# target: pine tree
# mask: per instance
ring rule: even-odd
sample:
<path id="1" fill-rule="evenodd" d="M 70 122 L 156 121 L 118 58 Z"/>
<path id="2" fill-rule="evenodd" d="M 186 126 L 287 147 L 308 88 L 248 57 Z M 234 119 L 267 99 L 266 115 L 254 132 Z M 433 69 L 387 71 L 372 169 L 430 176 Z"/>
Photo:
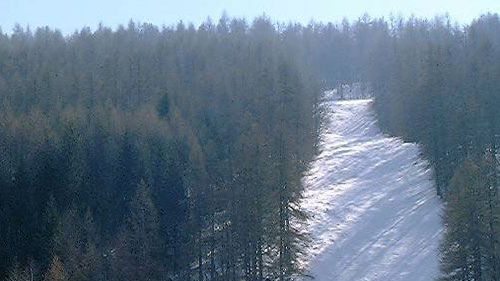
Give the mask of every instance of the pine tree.
<path id="1" fill-rule="evenodd" d="M 6 281 L 34 281 L 34 277 L 32 272 L 31 272 L 29 268 L 21 268 L 19 264 L 15 263 L 10 270 L 7 276 Z"/>
<path id="2" fill-rule="evenodd" d="M 55 255 L 52 260 L 51 264 L 48 270 L 45 275 L 44 281 L 66 281 L 68 280 L 64 268 L 63 264 L 60 260 L 57 255 Z"/>
<path id="3" fill-rule="evenodd" d="M 481 280 L 476 278 L 481 276 L 481 262 L 482 261 L 480 243 L 481 243 L 480 224 L 480 211 L 478 203 L 479 195 L 478 190 L 480 187 L 480 172 L 479 167 L 470 161 L 466 161 L 457 172 L 451 181 L 449 197 L 445 212 L 444 221 L 446 228 L 445 238 L 442 247 L 443 254 L 442 261 L 442 268 L 443 276 L 440 280 Z"/>
<path id="4" fill-rule="evenodd" d="M 156 280 L 162 276 L 163 272 L 160 261 L 162 260 L 160 255 L 164 246 L 159 234 L 159 220 L 157 211 L 151 196 L 150 188 L 143 179 L 138 186 L 134 197 L 131 202 L 130 213 L 126 220 L 124 228 L 119 238 L 116 248 L 116 254 L 113 266 L 116 277 L 120 280 Z"/>
<path id="5" fill-rule="evenodd" d="M 483 220 L 481 227 L 482 239 L 482 244 L 484 248 L 484 267 L 483 265 L 484 276 L 486 280 L 500 280 L 500 270 L 499 266 L 500 252 L 500 243 L 498 235 L 500 228 L 500 199 L 498 195 L 498 181 L 496 171 L 498 164 L 492 150 L 487 150 L 484 156 L 481 167 L 482 169 L 482 179 L 484 182 L 480 201 Z"/>
<path id="6" fill-rule="evenodd" d="M 157 106 L 157 110 L 158 114 L 161 118 L 163 118 L 167 117 L 170 111 L 170 102 L 168 94 L 165 94 L 160 100 Z"/>
<path id="7" fill-rule="evenodd" d="M 490 178 L 491 170 L 488 159 L 481 158 L 477 164 L 468 159 L 452 178 L 444 218 L 446 229 L 444 241 L 442 245 L 443 256 L 442 265 L 443 275 L 442 280 L 497 280 L 498 239 L 496 235 L 498 224 L 498 198 L 493 197 Z"/>
<path id="8" fill-rule="evenodd" d="M 83 219 L 83 226 L 84 232 L 82 236 L 82 258 L 80 262 L 80 269 L 83 280 L 102 280 L 104 273 L 104 262 L 102 258 L 102 255 L 98 247 L 99 239 L 99 234 L 96 228 L 91 211 L 88 208 Z"/>
<path id="9" fill-rule="evenodd" d="M 52 263 L 57 262 L 64 262 L 64 273 L 66 277 L 72 280 L 82 280 L 82 273 L 80 269 L 80 263 L 82 259 L 82 233 L 83 231 L 78 212 L 75 208 L 70 208 L 62 217 L 56 230 L 53 240 L 55 257 L 53 257 Z M 53 259 L 57 258 L 57 260 Z"/>

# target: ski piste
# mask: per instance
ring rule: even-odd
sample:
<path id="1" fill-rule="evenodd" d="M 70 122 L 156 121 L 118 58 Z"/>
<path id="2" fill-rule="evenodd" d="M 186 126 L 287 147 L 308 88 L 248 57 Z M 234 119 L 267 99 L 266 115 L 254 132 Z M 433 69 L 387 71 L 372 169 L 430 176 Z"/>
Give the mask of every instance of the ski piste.
<path id="1" fill-rule="evenodd" d="M 400 139 L 384 135 L 378 127 L 375 114 L 371 109 L 372 99 L 337 100 L 334 96 L 335 92 L 329 92 L 322 105 L 326 113 L 321 136 L 320 151 L 304 181 L 306 194 L 300 206 L 310 217 L 305 227 L 310 237 L 310 247 L 303 260 L 307 275 L 318 281 L 396 281 L 400 280 L 417 281 L 433 281 L 439 274 L 439 245 L 444 230 L 441 219 L 442 203 L 436 195 L 431 167 L 422 157 L 418 145 L 404 142 Z"/>

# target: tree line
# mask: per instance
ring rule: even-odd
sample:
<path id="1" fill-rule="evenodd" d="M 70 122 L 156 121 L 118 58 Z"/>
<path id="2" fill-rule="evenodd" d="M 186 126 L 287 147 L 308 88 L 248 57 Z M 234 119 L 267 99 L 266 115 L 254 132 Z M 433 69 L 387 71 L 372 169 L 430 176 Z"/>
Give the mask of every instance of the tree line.
<path id="1" fill-rule="evenodd" d="M 433 19 L 373 18 L 366 15 L 353 22 L 297 24 L 277 24 L 262 16 L 251 23 L 223 16 L 216 25 L 209 20 L 198 27 L 182 24 L 162 28 L 132 22 L 115 30 L 100 26 L 97 30 L 83 29 L 67 37 L 45 27 L 34 32 L 17 27 L 10 36 L 0 33 L 0 136 L 0 211 L 0 273 L 7 277 L 57 280 L 260 280 L 289 280 L 301 272 L 297 260 L 307 240 L 291 222 L 305 218 L 298 205 L 302 192 L 301 177 L 314 153 L 322 117 L 317 108 L 320 90 L 358 82 L 373 93 L 378 121 L 386 133 L 420 143 L 434 170 L 438 193 L 446 203 L 443 218 L 446 230 L 442 245 L 442 280 L 500 280 L 500 219 L 498 150 L 500 134 L 500 24 L 498 14 L 486 14 L 466 25 L 458 25 L 446 16 Z"/>
<path id="2" fill-rule="evenodd" d="M 102 26 L 93 31 L 86 28 L 67 36 L 49 28 L 27 29 L 17 26 L 10 35 L 0 34 L 0 279 L 13 280 L 273 280 L 288 280 L 301 270 L 296 262 L 305 238 L 291 223 L 304 217 L 296 205 L 301 196 L 301 176 L 314 153 L 320 119 L 316 109 L 320 86 L 286 47 L 282 35 L 269 19 L 262 17 L 250 22 L 223 16 L 217 24 L 208 21 L 197 28 L 180 23 L 176 26 L 159 28 L 149 24 L 130 23 L 115 30 Z"/>

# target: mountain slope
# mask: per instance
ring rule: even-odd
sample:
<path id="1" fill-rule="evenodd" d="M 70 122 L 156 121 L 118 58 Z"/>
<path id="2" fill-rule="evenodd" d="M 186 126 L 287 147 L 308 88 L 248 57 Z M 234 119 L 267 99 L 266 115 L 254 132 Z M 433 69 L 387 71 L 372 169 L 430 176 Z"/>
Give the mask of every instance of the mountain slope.
<path id="1" fill-rule="evenodd" d="M 353 100 L 349 101 L 328 101 L 323 105 L 329 111 L 322 137 L 321 152 L 313 164 L 309 174 L 304 179 L 306 191 L 302 206 L 311 217 L 307 224 L 312 240 L 312 248 L 305 259 L 310 274 L 320 281 L 351 281 L 372 280 L 389 281 L 405 280 L 416 281 L 421 280 L 429 281 L 437 276 L 439 268 L 438 248 L 443 229 L 441 221 L 441 203 L 435 195 L 434 183 L 431 178 L 432 173 L 427 162 L 421 159 L 418 146 L 401 140 L 383 135 L 377 126 L 375 117 L 370 107 L 371 100 Z"/>

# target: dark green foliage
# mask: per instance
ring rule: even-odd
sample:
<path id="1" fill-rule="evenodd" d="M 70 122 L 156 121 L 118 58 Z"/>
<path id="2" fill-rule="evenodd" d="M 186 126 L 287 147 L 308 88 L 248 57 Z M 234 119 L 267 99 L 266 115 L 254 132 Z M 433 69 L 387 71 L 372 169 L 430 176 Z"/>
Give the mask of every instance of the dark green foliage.
<path id="1" fill-rule="evenodd" d="M 162 269 L 161 264 L 164 245 L 160 235 L 160 223 L 158 213 L 152 199 L 150 188 L 143 180 L 138 185 L 136 192 L 131 202 L 130 213 L 127 218 L 124 228 L 118 238 L 116 246 L 112 253 L 113 271 L 118 280 L 132 279 L 133 280 L 159 280 L 162 275 Z"/>
<path id="2" fill-rule="evenodd" d="M 47 280 L 187 280 L 255 280 L 287 278 L 300 271 L 294 264 L 299 237 L 288 225 L 299 214 L 290 211 L 301 195 L 300 176 L 314 152 L 318 128 L 315 110 L 319 87 L 300 61 L 293 57 L 282 36 L 268 18 L 259 18 L 250 26 L 244 21 L 225 17 L 217 24 L 207 22 L 196 28 L 181 23 L 176 27 L 158 28 L 148 24 L 121 26 L 114 31 L 102 26 L 95 31 L 84 29 L 66 37 L 46 27 L 33 32 L 17 27 L 11 35 L 0 35 L 0 279 L 4 279 L 16 258 L 22 269 L 33 258 L 40 264 Z"/>
<path id="3" fill-rule="evenodd" d="M 10 270 L 9 271 L 7 276 L 6 281 L 31 281 L 32 279 L 32 275 L 30 271 L 30 268 L 21 268 L 18 264 L 14 264 Z"/>
<path id="4" fill-rule="evenodd" d="M 16 27 L 11 35 L 0 35 L 0 276 L 24 276 L 24 269 L 35 259 L 49 280 L 231 280 L 291 280 L 301 271 L 297 263 L 305 239 L 292 223 L 305 217 L 297 206 L 302 194 L 301 177 L 315 151 L 320 121 L 318 80 L 330 88 L 357 81 L 373 92 L 378 120 L 387 133 L 421 143 L 434 168 L 439 193 L 448 201 L 445 217 L 448 228 L 443 246 L 445 281 L 459 268 L 464 268 L 462 280 L 499 280 L 498 227 L 498 147 L 500 140 L 500 24 L 498 15 L 485 15 L 464 28 L 452 25 L 448 19 L 375 19 L 365 16 L 352 23 L 275 26 L 266 17 L 255 19 L 252 24 L 223 16 L 217 24 L 207 21 L 197 28 L 179 23 L 175 28 L 131 23 L 113 30 L 100 26 L 95 32 L 87 28 L 66 37 L 46 27 L 33 32 Z"/>
<path id="5" fill-rule="evenodd" d="M 158 115 L 163 118 L 167 117 L 169 113 L 170 109 L 170 103 L 169 98 L 167 94 L 165 94 L 160 100 L 157 106 Z"/>
<path id="6" fill-rule="evenodd" d="M 444 220 L 446 227 L 446 234 L 442 246 L 442 266 L 443 276 L 440 280 L 498 280 L 499 275 L 498 259 L 500 255 L 500 247 L 497 235 L 499 227 L 500 202 L 495 190 L 491 187 L 491 158 L 484 158 L 478 166 L 471 161 L 466 161 L 457 171 L 451 181 Z"/>

